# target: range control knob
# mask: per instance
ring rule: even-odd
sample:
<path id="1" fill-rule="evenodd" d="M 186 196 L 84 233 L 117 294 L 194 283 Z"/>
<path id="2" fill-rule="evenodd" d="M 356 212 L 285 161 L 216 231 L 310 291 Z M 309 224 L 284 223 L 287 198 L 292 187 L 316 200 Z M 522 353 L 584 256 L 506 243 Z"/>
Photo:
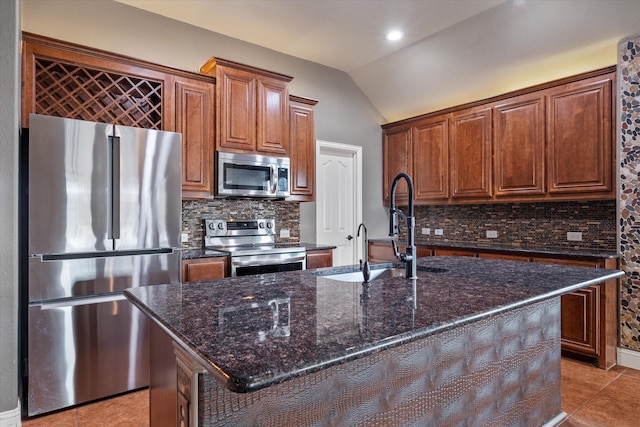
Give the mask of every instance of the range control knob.
<path id="1" fill-rule="evenodd" d="M 213 222 L 208 222 L 208 227 L 210 230 L 214 230 L 215 226 L 215 223 Z"/>
<path id="2" fill-rule="evenodd" d="M 264 229 L 265 227 L 265 226 L 264 222 L 260 221 L 259 223 L 258 221 L 258 226 L 260 229 Z"/>
<path id="3" fill-rule="evenodd" d="M 267 221 L 266 225 L 268 229 L 274 228 L 273 227 L 273 223 L 271 221 Z"/>
<path id="4" fill-rule="evenodd" d="M 224 223 L 222 222 L 218 222 L 217 227 L 219 230 L 223 230 L 224 228 Z"/>

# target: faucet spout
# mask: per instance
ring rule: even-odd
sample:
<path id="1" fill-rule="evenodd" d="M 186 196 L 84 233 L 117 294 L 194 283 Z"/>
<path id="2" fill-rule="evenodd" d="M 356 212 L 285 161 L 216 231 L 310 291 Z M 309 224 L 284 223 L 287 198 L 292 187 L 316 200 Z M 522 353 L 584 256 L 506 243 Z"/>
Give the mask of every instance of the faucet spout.
<path id="1" fill-rule="evenodd" d="M 395 240 L 392 241 L 394 253 L 399 260 L 405 264 L 405 276 L 409 279 L 414 279 L 417 277 L 416 258 L 415 235 L 414 200 L 414 188 L 412 180 L 408 174 L 402 172 L 396 175 L 392 183 L 390 194 L 390 228 L 389 235 L 392 237 L 398 237 L 398 214 L 404 219 L 407 225 L 407 243 L 405 249 L 405 253 L 399 253 Z M 407 182 L 408 190 L 408 214 L 406 215 L 396 207 L 395 197 L 397 184 L 402 178 Z"/>
<path id="2" fill-rule="evenodd" d="M 360 223 L 358 227 L 357 232 L 357 237 L 359 237 L 361 229 L 365 230 L 364 231 L 363 246 L 363 259 L 360 260 L 360 269 L 363 273 L 364 282 L 368 283 L 370 279 L 371 270 L 370 269 L 368 257 L 368 244 L 367 229 L 364 223 Z"/>

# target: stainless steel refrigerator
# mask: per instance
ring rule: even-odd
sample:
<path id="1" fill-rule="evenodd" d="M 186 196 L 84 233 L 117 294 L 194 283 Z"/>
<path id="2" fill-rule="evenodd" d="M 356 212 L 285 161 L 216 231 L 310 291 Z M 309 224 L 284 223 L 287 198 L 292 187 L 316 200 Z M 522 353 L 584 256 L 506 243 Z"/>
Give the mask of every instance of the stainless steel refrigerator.
<path id="1" fill-rule="evenodd" d="M 23 401 L 28 416 L 40 414 L 148 386 L 149 380 L 149 326 L 145 316 L 125 299 L 122 293 L 125 288 L 180 281 L 181 175 L 181 134 L 38 115 L 31 115 L 28 133 L 28 180 L 26 184 L 28 219 L 23 280 L 26 326 L 24 333 Z"/>

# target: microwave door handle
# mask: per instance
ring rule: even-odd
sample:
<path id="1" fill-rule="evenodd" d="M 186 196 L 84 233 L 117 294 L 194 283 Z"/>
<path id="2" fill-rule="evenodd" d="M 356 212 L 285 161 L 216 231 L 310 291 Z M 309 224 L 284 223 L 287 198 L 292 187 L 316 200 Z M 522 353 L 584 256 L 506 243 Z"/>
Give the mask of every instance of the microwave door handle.
<path id="1" fill-rule="evenodd" d="M 278 170 L 276 165 L 270 165 L 271 173 L 271 193 L 275 195 L 277 188 L 277 172 Z"/>

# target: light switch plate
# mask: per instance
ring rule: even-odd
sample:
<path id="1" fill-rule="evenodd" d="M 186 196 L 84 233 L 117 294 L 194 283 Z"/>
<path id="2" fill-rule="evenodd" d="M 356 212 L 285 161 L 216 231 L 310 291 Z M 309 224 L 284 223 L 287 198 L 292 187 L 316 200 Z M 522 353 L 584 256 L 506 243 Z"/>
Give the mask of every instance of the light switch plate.
<path id="1" fill-rule="evenodd" d="M 582 233 L 580 232 L 567 232 L 567 240 L 570 241 L 582 241 Z"/>
<path id="2" fill-rule="evenodd" d="M 435 229 L 434 234 L 440 236 L 441 236 L 445 233 L 443 233 L 443 229 Z"/>
<path id="3" fill-rule="evenodd" d="M 495 230 L 487 230 L 486 233 L 486 237 L 489 238 L 497 238 L 498 236 L 498 232 Z"/>
<path id="4" fill-rule="evenodd" d="M 189 237 L 188 233 L 181 233 L 181 242 L 183 243 L 187 243 L 189 239 Z"/>
<path id="5" fill-rule="evenodd" d="M 280 237 L 283 238 L 289 238 L 290 236 L 290 230 L 286 229 L 281 229 L 280 232 Z"/>
<path id="6" fill-rule="evenodd" d="M 421 233 L 424 235 L 430 235 L 431 233 L 431 229 L 429 228 L 422 228 Z"/>

